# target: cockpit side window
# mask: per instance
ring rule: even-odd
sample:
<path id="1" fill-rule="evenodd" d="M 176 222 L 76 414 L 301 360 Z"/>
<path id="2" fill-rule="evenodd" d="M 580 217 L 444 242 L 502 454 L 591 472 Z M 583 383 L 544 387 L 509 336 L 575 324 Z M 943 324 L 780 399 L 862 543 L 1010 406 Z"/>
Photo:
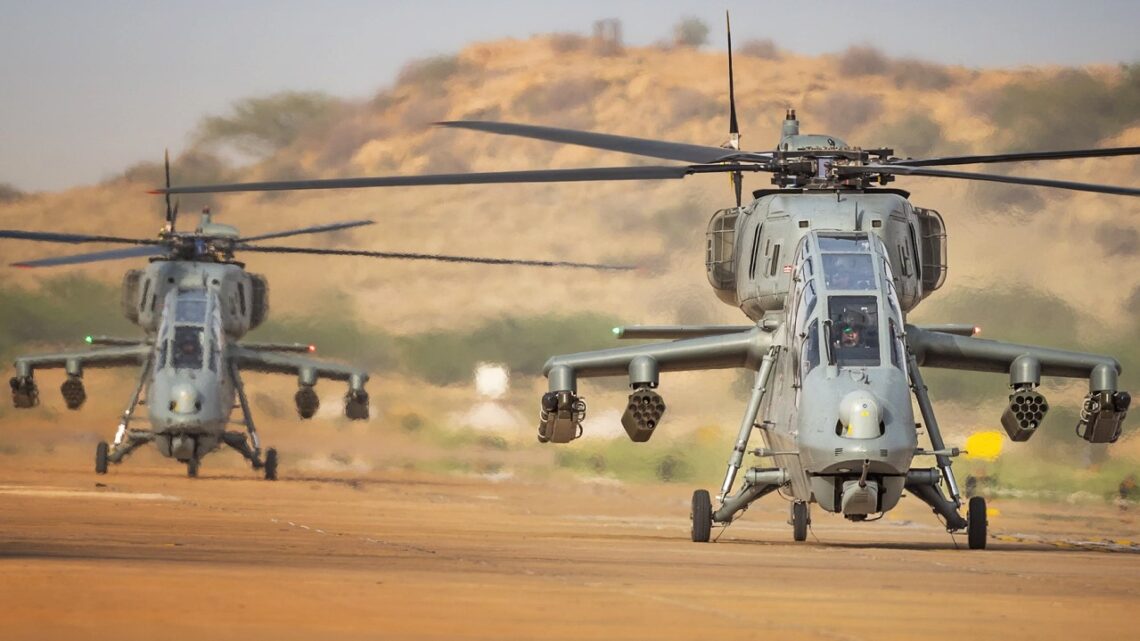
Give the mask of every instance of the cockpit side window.
<path id="1" fill-rule="evenodd" d="M 881 362 L 879 338 L 879 319 L 877 300 L 874 296 L 834 296 L 829 298 L 828 317 L 830 324 L 830 334 L 828 338 L 838 366 L 879 366 Z"/>
<path id="2" fill-rule="evenodd" d="M 820 364 L 820 348 L 818 326 L 819 328 L 818 320 L 813 320 L 810 324 L 805 333 L 800 351 L 801 357 L 800 376 L 805 377 L 811 371 Z"/>
<path id="3" fill-rule="evenodd" d="M 204 328 L 200 326 L 188 326 L 184 325 L 175 327 L 172 349 L 172 364 L 175 369 L 187 369 L 200 370 L 203 365 L 203 338 Z"/>

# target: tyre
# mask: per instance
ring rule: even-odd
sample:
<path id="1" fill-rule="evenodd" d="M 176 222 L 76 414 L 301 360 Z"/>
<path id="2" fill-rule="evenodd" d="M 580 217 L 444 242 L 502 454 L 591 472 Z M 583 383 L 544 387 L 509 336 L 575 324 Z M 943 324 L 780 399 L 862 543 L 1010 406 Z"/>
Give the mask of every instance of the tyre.
<path id="1" fill-rule="evenodd" d="M 106 474 L 108 470 L 109 445 L 104 441 L 100 441 L 97 446 L 95 457 L 95 472 L 98 474 Z"/>
<path id="2" fill-rule="evenodd" d="M 969 499 L 968 508 L 967 532 L 969 549 L 985 549 L 987 540 L 987 531 L 986 502 L 984 498 L 976 496 Z"/>
<path id="3" fill-rule="evenodd" d="M 708 490 L 698 490 L 693 493 L 691 513 L 691 538 L 693 542 L 707 543 L 710 539 L 712 519 L 712 509 L 710 496 Z"/>
<path id="4" fill-rule="evenodd" d="M 267 480 L 273 481 L 277 480 L 277 468 L 278 462 L 277 451 L 273 448 L 269 448 L 266 452 L 264 467 L 264 478 Z"/>
<path id="5" fill-rule="evenodd" d="M 802 501 L 797 501 L 792 504 L 792 515 L 793 537 L 796 542 L 802 542 L 806 540 L 808 531 L 809 521 L 809 507 L 807 503 Z"/>
<path id="6" fill-rule="evenodd" d="M 197 458 L 192 458 L 187 461 L 187 476 L 190 478 L 197 478 L 199 472 L 200 462 Z"/>

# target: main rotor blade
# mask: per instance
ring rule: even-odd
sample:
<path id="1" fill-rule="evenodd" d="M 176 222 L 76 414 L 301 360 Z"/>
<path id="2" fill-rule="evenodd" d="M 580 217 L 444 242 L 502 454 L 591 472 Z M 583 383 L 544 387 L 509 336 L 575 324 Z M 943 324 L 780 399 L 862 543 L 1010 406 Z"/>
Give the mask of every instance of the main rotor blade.
<path id="1" fill-rule="evenodd" d="M 1048 160 L 1057 160 L 1081 158 L 1110 157 L 1128 155 L 1140 155 L 1140 147 L 1117 147 L 1113 148 L 1079 149 L 1075 150 L 1006 153 L 981 155 L 958 156 L 924 159 L 901 159 L 891 162 L 892 165 L 902 165 L 914 167 L 990 163 L 1014 162 Z"/>
<path id="2" fill-rule="evenodd" d="M 730 136 L 732 136 L 733 148 L 739 150 L 739 130 L 735 103 L 731 32 L 729 12 L 726 9 L 726 25 L 729 91 L 730 109 Z"/>
<path id="3" fill-rule="evenodd" d="M 154 190 L 149 193 L 157 194 L 169 192 L 176 194 L 296 190 L 410 186 L 562 182 L 681 179 L 691 172 L 691 168 L 686 166 L 640 166 L 636 167 L 620 167 L 461 173 L 402 176 L 240 183 L 194 186 L 183 186 Z"/>
<path id="4" fill-rule="evenodd" d="M 635 266 L 582 263 L 563 261 L 547 261 L 459 256 L 433 254 L 355 250 L 321 249 L 309 248 L 251 245 L 240 245 L 233 248 L 239 252 L 250 252 L 373 257 L 378 258 L 413 260 L 428 260 L 458 263 L 471 263 L 501 265 L 521 265 L 530 266 L 580 268 L 617 271 L 635 270 Z"/>
<path id="5" fill-rule="evenodd" d="M 542 126 L 484 121 L 446 121 L 435 123 L 441 126 L 474 130 L 503 135 L 508 135 L 620 152 L 649 157 L 696 163 L 711 163 L 733 155 L 733 151 L 718 147 L 655 140 Z"/>
<path id="6" fill-rule="evenodd" d="M 846 166 L 837 168 L 840 174 L 889 174 L 953 178 L 957 179 L 996 182 L 1014 184 L 1046 187 L 1106 194 L 1132 196 L 1140 196 L 1140 189 L 1108 185 L 1104 185 L 1026 177 L 932 169 L 902 165 L 866 165 L 864 166 Z"/>
<path id="7" fill-rule="evenodd" d="M 120 259 L 160 255 L 166 252 L 166 248 L 158 246 L 144 246 L 66 256 L 12 263 L 12 266 L 23 268 L 45 267 L 86 263 Z"/>
<path id="8" fill-rule="evenodd" d="M 248 242 L 276 238 L 307 234 L 322 233 L 335 231 L 362 226 L 372 225 L 375 221 L 367 220 L 354 221 L 328 224 L 297 229 L 270 233 L 241 238 L 239 242 Z"/>
<path id="9" fill-rule="evenodd" d="M 163 242 L 155 239 L 137 239 L 120 237 L 78 234 L 27 231 L 19 230 L 0 230 L 0 238 L 6 238 L 24 240 L 77 244 L 91 242 L 116 243 L 142 245 L 157 245 Z"/>

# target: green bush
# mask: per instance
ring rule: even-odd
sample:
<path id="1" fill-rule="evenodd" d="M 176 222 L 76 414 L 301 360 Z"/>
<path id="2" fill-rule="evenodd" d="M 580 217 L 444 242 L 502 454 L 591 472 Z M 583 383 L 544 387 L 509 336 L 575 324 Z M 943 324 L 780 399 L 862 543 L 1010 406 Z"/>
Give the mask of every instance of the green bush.
<path id="1" fill-rule="evenodd" d="M 905 115 L 901 119 L 888 123 L 881 127 L 875 135 L 875 144 L 894 148 L 898 154 L 914 157 L 928 156 L 941 147 L 943 142 L 943 136 L 941 126 L 924 113 L 915 111 Z"/>
<path id="2" fill-rule="evenodd" d="M 80 276 L 66 276 L 49 279 L 37 290 L 0 285 L 0 355 L 9 359 L 19 351 L 37 344 L 47 344 L 56 347 L 74 346 L 82 348 L 84 336 L 94 334 L 128 337 L 141 336 L 141 332 L 122 315 L 120 304 L 120 292 L 118 287 Z"/>
<path id="3" fill-rule="evenodd" d="M 491 320 L 468 332 L 438 331 L 396 338 L 404 370 L 436 384 L 453 384 L 469 381 L 477 363 L 485 361 L 504 363 L 516 374 L 541 375 L 544 363 L 551 355 L 595 349 L 612 345 L 611 329 L 615 324 L 613 318 L 588 313 L 569 316 L 550 315 L 520 318 L 507 317 Z"/>
<path id="4" fill-rule="evenodd" d="M 699 47 L 708 43 L 709 26 L 699 18 L 690 16 L 684 18 L 675 25 L 673 31 L 673 41 L 675 45 L 683 47 Z"/>
<path id="5" fill-rule="evenodd" d="M 1103 139 L 1115 135 L 1124 128 L 1140 121 L 1140 63 L 1124 67 L 1119 82 L 1108 82 L 1082 69 L 1067 69 L 1054 76 L 1033 79 L 1010 84 L 1002 88 L 987 101 L 990 118 L 1004 131 L 1013 149 L 1031 150 L 1049 148 L 1059 149 L 1091 146 Z"/>
<path id="6" fill-rule="evenodd" d="M 249 98 L 236 102 L 229 116 L 210 116 L 201 121 L 196 137 L 196 144 L 204 147 L 219 146 L 229 146 L 238 151 L 257 157 L 266 156 L 289 145 L 308 130 L 321 127 L 331 122 L 341 106 L 340 100 L 319 92 L 281 92 L 270 96 Z"/>

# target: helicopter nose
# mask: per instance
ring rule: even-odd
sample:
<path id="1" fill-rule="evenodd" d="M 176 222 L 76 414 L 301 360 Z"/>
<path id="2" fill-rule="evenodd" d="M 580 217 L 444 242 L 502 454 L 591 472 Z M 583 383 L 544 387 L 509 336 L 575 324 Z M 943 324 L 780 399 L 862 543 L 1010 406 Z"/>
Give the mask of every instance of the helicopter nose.
<path id="1" fill-rule="evenodd" d="M 882 422 L 881 407 L 875 396 L 869 392 L 860 390 L 851 392 L 844 396 L 840 403 L 839 410 L 839 419 L 842 425 L 842 435 L 847 438 L 861 439 L 878 438 L 882 433 Z"/>
<path id="2" fill-rule="evenodd" d="M 173 386 L 171 390 L 170 410 L 178 414 L 197 414 L 201 409 L 201 397 L 196 389 L 191 385 L 187 383 L 180 383 Z"/>

